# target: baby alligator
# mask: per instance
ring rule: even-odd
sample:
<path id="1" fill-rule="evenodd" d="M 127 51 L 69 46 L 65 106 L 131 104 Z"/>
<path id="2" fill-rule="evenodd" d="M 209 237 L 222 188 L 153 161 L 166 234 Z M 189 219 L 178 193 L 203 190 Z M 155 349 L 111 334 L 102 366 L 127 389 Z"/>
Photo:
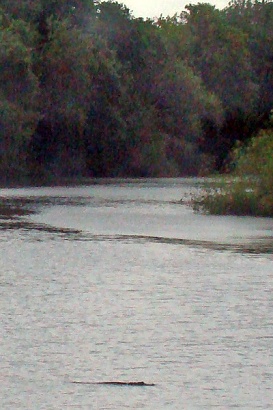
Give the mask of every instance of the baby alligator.
<path id="1" fill-rule="evenodd" d="M 71 383 L 80 384 L 94 384 L 109 385 L 113 385 L 130 386 L 155 386 L 155 384 L 151 383 L 146 383 L 142 381 L 138 382 L 121 382 L 117 381 L 99 382 L 80 382 L 74 381 Z"/>

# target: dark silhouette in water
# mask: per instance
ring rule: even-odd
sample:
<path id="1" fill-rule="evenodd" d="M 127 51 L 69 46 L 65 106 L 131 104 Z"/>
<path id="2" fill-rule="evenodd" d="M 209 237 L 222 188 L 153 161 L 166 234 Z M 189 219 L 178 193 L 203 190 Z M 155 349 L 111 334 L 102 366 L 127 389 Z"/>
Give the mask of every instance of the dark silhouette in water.
<path id="1" fill-rule="evenodd" d="M 146 383 L 142 381 L 138 382 L 123 382 L 117 381 L 99 382 L 86 382 L 74 381 L 71 383 L 78 384 L 96 384 L 107 385 L 111 385 L 130 386 L 155 386 L 155 384 L 151 383 Z"/>

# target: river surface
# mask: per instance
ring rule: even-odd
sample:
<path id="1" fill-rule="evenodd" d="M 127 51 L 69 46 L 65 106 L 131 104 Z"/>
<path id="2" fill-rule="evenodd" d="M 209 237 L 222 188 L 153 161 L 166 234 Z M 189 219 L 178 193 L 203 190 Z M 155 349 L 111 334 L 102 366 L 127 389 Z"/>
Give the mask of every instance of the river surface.
<path id="1" fill-rule="evenodd" d="M 261 218 L 211 216 L 195 213 L 188 204 L 191 193 L 197 191 L 202 181 L 191 179 L 169 179 L 165 180 L 98 180 L 83 186 L 44 188 L 1 189 L 0 244 L 0 406 L 1 410 L 82 409 L 273 409 L 273 219 Z M 105 381 L 143 381 L 156 386 L 129 386 L 90 384 Z"/>

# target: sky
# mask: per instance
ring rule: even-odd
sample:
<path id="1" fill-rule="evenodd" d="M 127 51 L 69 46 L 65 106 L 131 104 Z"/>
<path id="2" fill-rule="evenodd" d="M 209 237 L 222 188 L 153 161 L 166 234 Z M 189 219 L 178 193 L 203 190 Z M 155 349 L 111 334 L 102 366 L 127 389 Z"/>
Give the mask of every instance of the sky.
<path id="1" fill-rule="evenodd" d="M 184 9 L 185 5 L 190 4 L 205 3 L 209 3 L 215 6 L 220 9 L 226 7 L 228 4 L 229 0 L 166 0 L 118 0 L 118 2 L 124 4 L 131 10 L 134 17 L 150 17 L 148 18 L 159 17 L 161 13 L 164 16 L 170 15 L 171 16 L 175 14 L 176 12 L 180 13 Z"/>

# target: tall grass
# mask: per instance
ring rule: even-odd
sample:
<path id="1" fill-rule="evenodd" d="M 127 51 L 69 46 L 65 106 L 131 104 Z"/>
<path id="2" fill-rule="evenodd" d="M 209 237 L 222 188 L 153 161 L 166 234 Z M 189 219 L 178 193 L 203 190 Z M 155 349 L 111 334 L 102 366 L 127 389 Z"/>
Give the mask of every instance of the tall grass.
<path id="1" fill-rule="evenodd" d="M 252 139 L 246 146 L 236 147 L 233 152 L 233 167 L 232 178 L 224 178 L 213 186 L 205 190 L 204 195 L 194 200 L 194 209 L 203 210 L 213 214 L 228 214 L 239 215 L 268 216 L 273 217 L 273 129 L 261 131 L 258 136 Z"/>

